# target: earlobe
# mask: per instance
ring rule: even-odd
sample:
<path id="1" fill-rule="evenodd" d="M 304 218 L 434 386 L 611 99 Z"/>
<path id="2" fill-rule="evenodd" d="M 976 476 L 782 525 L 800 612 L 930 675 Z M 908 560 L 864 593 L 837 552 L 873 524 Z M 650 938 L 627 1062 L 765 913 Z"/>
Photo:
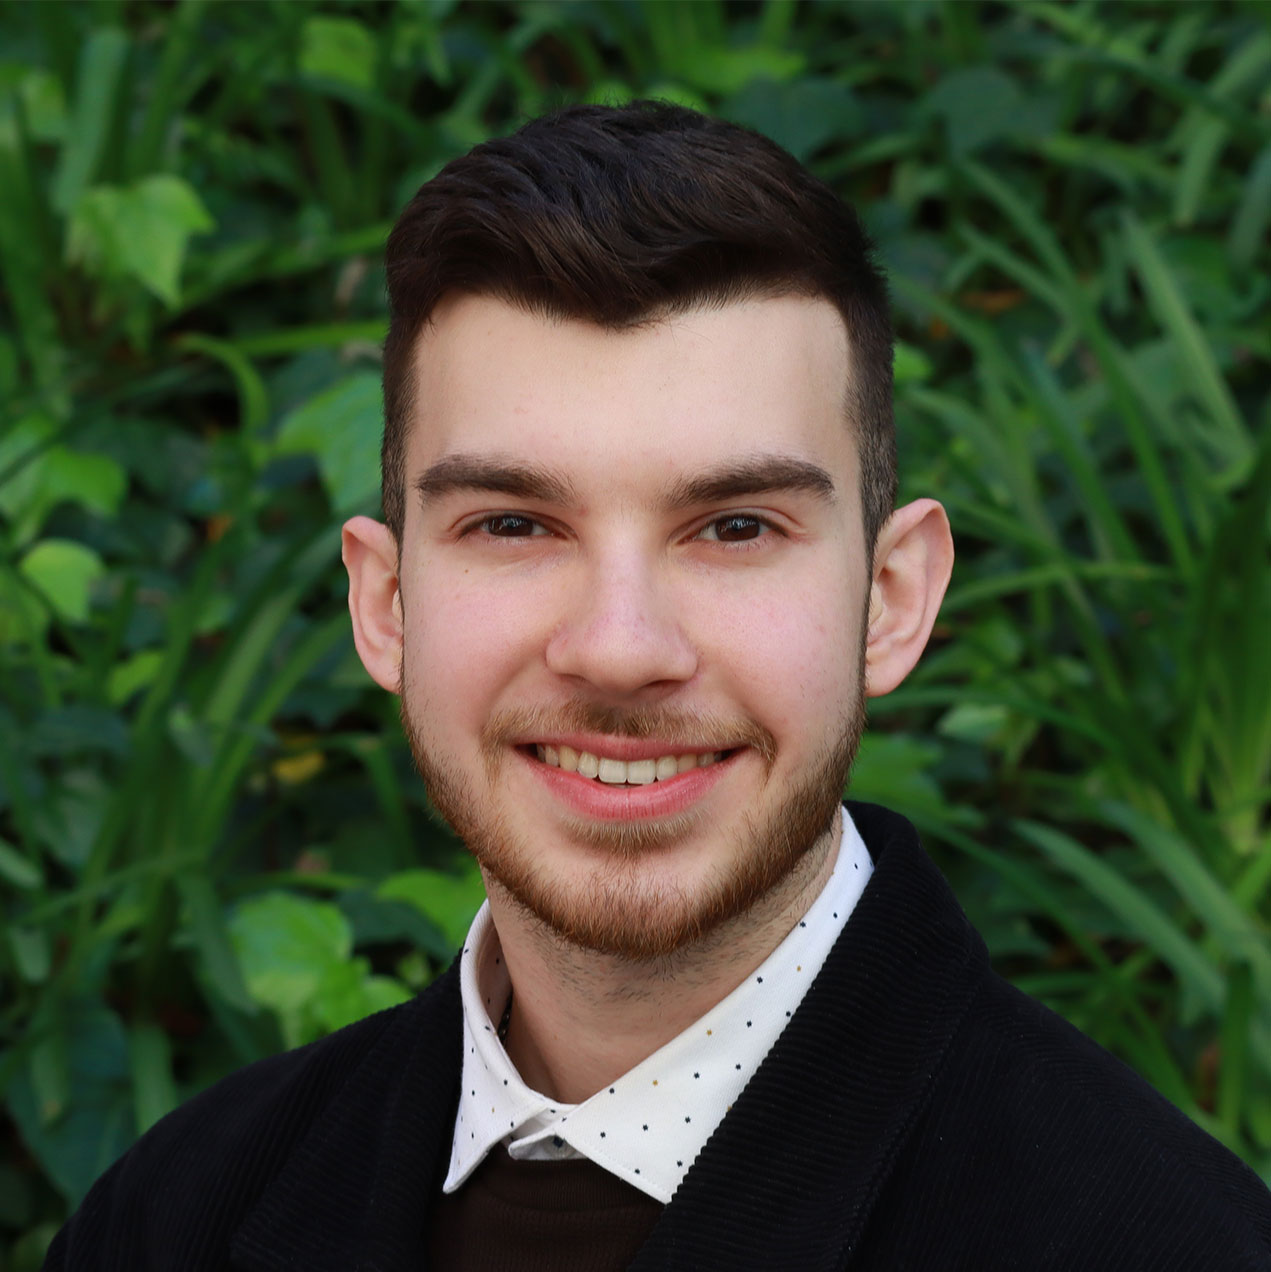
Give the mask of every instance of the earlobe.
<path id="1" fill-rule="evenodd" d="M 395 694 L 399 691 L 403 625 L 397 566 L 398 544 L 387 526 L 368 517 L 358 516 L 346 522 L 342 530 L 342 556 L 349 578 L 349 606 L 356 648 L 367 672 L 380 686 Z"/>
<path id="2" fill-rule="evenodd" d="M 896 510 L 881 529 L 875 549 L 874 573 L 869 606 L 865 672 L 866 696 L 882 696 L 896 688 L 915 665 L 929 637 L 951 574 L 954 551 L 947 517 L 940 503 L 924 498 Z"/>

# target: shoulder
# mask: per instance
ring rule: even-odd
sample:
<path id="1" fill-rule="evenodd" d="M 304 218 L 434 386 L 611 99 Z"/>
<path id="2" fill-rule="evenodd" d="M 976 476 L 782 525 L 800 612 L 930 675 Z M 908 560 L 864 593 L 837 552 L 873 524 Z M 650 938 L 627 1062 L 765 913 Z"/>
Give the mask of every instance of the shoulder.
<path id="1" fill-rule="evenodd" d="M 1048 1008 L 1010 985 L 992 970 L 984 946 L 903 818 L 878 807 L 851 803 L 849 809 L 876 862 L 871 889 L 843 935 L 858 925 L 854 957 L 872 957 L 887 985 L 886 1006 L 876 1025 L 926 1029 L 931 1042 L 918 1052 L 923 1097 L 907 1110 L 908 1125 L 870 1224 L 878 1266 L 1114 1270 L 1123 1272 L 1178 1266 L 1190 1270 L 1271 1269 L 1271 1194 L 1255 1173 L 1127 1067 Z M 895 1021 L 897 1000 L 907 1007 L 899 1026 Z"/>
<path id="2" fill-rule="evenodd" d="M 1271 1195 L 1256 1174 L 1131 1070 L 1052 1011 L 987 970 L 969 1010 L 951 1044 L 896 1183 L 908 1193 L 907 1207 L 928 1204 L 938 1192 L 961 1209 L 965 1231 L 991 1232 L 1003 1266 L 1132 1270 L 1174 1265 L 1194 1270 L 1271 1269 Z M 940 1159 L 944 1180 L 934 1180 L 930 1165 Z"/>
<path id="3" fill-rule="evenodd" d="M 401 1080 L 404 1060 L 421 1030 L 448 1028 L 449 987 L 439 982 L 413 1001 L 373 1015 L 312 1044 L 245 1066 L 197 1095 L 156 1124 L 101 1177 L 51 1246 L 45 1269 L 181 1268 L 185 1272 L 226 1266 L 228 1243 L 237 1227 L 313 1129 L 347 1101 L 381 1108 Z"/>

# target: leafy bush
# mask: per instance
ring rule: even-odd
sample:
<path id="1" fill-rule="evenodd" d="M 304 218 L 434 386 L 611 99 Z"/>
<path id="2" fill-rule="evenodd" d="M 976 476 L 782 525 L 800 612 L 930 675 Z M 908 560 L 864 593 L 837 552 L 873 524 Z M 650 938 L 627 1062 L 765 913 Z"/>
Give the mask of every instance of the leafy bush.
<path id="1" fill-rule="evenodd" d="M 228 1069 L 399 999 L 444 967 L 480 897 L 475 872 L 426 807 L 387 697 L 367 684 L 349 641 L 335 531 L 342 515 L 375 507 L 384 236 L 402 202 L 449 157 L 553 103 L 657 94 L 703 106 L 772 134 L 863 207 L 893 278 L 898 320 L 897 401 L 905 488 L 947 501 L 962 555 L 933 650 L 909 685 L 876 705 L 853 791 L 900 807 L 919 823 L 1006 971 L 1122 1055 L 1265 1174 L 1271 1171 L 1271 957 L 1267 813 L 1271 760 L 1269 623 L 1271 39 L 1256 3 L 720 3 L 204 4 L 23 5 L 0 13 L 0 905 L 0 1083 L 9 1119 L 0 1165 L 0 1245 L 13 1269 L 36 1267 L 51 1232 L 98 1172 L 157 1116 Z"/>

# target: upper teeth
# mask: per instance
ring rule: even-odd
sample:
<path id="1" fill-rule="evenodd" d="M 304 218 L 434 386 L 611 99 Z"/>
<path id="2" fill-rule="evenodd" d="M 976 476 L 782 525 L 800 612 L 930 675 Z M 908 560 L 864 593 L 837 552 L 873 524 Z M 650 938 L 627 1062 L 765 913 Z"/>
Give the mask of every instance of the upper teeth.
<path id="1" fill-rule="evenodd" d="M 537 757 L 545 763 L 609 784 L 645 785 L 683 773 L 693 768 L 710 766 L 720 758 L 720 752 L 667 755 L 654 759 L 627 761 L 600 756 L 584 751 L 577 751 L 568 746 L 536 745 Z"/>

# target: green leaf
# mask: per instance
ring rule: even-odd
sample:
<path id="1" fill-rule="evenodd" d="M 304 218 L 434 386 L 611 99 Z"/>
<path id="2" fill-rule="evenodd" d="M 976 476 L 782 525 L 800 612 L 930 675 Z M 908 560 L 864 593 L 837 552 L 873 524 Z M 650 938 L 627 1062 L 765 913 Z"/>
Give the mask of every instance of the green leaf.
<path id="1" fill-rule="evenodd" d="M 376 65 L 376 46 L 374 38 L 363 24 L 351 18 L 328 16 L 312 16 L 305 21 L 301 31 L 301 43 L 298 58 L 299 69 L 307 75 L 334 80 L 364 89 L 371 89 L 374 85 Z"/>
<path id="2" fill-rule="evenodd" d="M 938 783 L 929 771 L 939 758 L 940 750 L 933 742 L 899 733 L 883 733 L 870 731 L 863 739 L 851 773 L 848 791 L 852 798 L 904 809 L 906 813 L 920 828 L 930 831 L 957 821 L 969 825 L 976 819 L 964 811 L 955 810 L 949 806 Z"/>
<path id="3" fill-rule="evenodd" d="M 133 1024 L 129 1032 L 129 1055 L 132 1074 L 137 1133 L 142 1134 L 177 1105 L 178 1098 L 172 1072 L 172 1050 L 167 1034 L 154 1021 L 141 1021 Z"/>
<path id="4" fill-rule="evenodd" d="M 325 977 L 350 957 L 352 942 L 349 924 L 336 905 L 280 892 L 271 892 L 244 900 L 235 908 L 228 925 L 250 997 L 280 1014 L 303 1008 L 315 997 Z"/>
<path id="5" fill-rule="evenodd" d="M 209 880 L 203 875 L 188 874 L 177 877 L 178 888 L 185 906 L 190 935 L 201 957 L 203 974 L 221 1001 L 230 1007 L 247 1014 L 256 1012 L 256 1004 L 244 983 L 244 977 L 217 897 Z"/>
<path id="6" fill-rule="evenodd" d="M 51 967 L 51 953 L 47 932 L 43 929 L 27 927 L 15 924 L 8 928 L 8 939 L 20 976 L 30 984 L 39 984 L 47 980 Z"/>
<path id="7" fill-rule="evenodd" d="M 65 1025 L 65 1089 L 75 1097 L 57 1108 L 46 1103 L 46 1095 L 54 1090 L 40 1076 L 63 1063 L 44 1054 L 42 1047 L 32 1051 L 33 1064 L 17 1074 L 8 1091 L 9 1106 L 24 1142 L 71 1207 L 77 1205 L 97 1177 L 132 1143 L 134 1132 L 126 1036 L 117 1015 L 102 1005 L 90 1003 L 73 1008 Z"/>
<path id="8" fill-rule="evenodd" d="M 485 897 L 481 875 L 474 862 L 468 861 L 461 875 L 425 868 L 414 869 L 388 876 L 375 892 L 380 898 L 402 900 L 416 907 L 439 927 L 453 949 L 458 949 L 462 944 L 472 920 Z"/>
<path id="9" fill-rule="evenodd" d="M 366 959 L 356 959 L 329 967 L 311 1001 L 313 1020 L 325 1032 L 333 1031 L 373 1013 L 406 1002 L 411 996 L 410 991 L 390 977 L 369 974 Z"/>
<path id="10" fill-rule="evenodd" d="M 865 128 L 865 112 L 849 87 L 828 78 L 804 77 L 788 83 L 775 83 L 768 79 L 750 82 L 731 101 L 725 111 L 726 116 L 775 140 L 802 161 L 806 161 L 828 140 L 855 137 Z"/>
<path id="11" fill-rule="evenodd" d="M 11 522 L 14 541 L 25 544 L 39 531 L 49 512 L 61 502 L 77 503 L 104 518 L 115 515 L 127 488 L 127 477 L 120 463 L 106 456 L 79 452 L 48 442 L 58 430 L 51 418 L 41 414 L 24 417 L 0 441 L 0 510 Z"/>
<path id="12" fill-rule="evenodd" d="M 28 131 L 33 140 L 46 143 L 58 142 L 64 139 L 67 122 L 67 109 L 61 82 L 53 73 L 37 67 L 25 75 L 19 86 L 19 94 Z"/>
<path id="13" fill-rule="evenodd" d="M 20 561 L 19 570 L 45 597 L 58 615 L 69 622 L 84 622 L 89 618 L 92 586 L 105 575 L 105 566 L 97 553 L 81 544 L 67 540 L 46 539 L 33 546 Z"/>
<path id="14" fill-rule="evenodd" d="M 944 76 L 927 96 L 925 106 L 945 121 L 952 153 L 957 158 L 964 157 L 989 142 L 1014 133 L 1024 98 L 1016 81 L 1003 70 L 990 66 L 960 68 Z"/>
<path id="15" fill-rule="evenodd" d="M 0 839 L 0 877 L 16 888 L 29 891 L 38 888 L 44 880 L 38 867 L 23 856 L 7 841 Z"/>
<path id="16" fill-rule="evenodd" d="M 146 688 L 155 680 L 163 663 L 164 655 L 162 650 L 151 649 L 138 651 L 112 668 L 107 678 L 107 696 L 112 705 L 121 706 L 136 693 Z"/>
<path id="17" fill-rule="evenodd" d="M 1245 269 L 1253 265 L 1259 251 L 1265 242 L 1269 223 L 1271 223 L 1271 145 L 1267 145 L 1259 154 L 1249 169 L 1240 202 L 1230 227 L 1227 245 L 1232 263 L 1237 269 Z"/>
<path id="18" fill-rule="evenodd" d="M 894 349 L 894 361 L 893 370 L 894 382 L 897 387 L 912 383 L 924 383 L 931 378 L 933 369 L 930 359 L 920 349 L 901 341 L 896 341 Z"/>
<path id="19" fill-rule="evenodd" d="M 183 179 L 164 173 L 144 178 L 130 187 L 99 186 L 87 191 L 75 207 L 69 227 L 67 258 L 77 261 L 104 278 L 127 277 L 135 280 L 173 308 L 180 302 L 179 275 L 191 236 L 212 230 L 216 224 L 192 186 Z"/>
<path id="20" fill-rule="evenodd" d="M 352 374 L 288 414 L 280 425 L 277 441 L 278 454 L 311 454 L 316 461 L 334 512 L 341 516 L 350 513 L 374 497 L 379 481 L 378 439 L 382 428 L 382 395 L 379 375 L 366 370 Z"/>
<path id="21" fill-rule="evenodd" d="M 35 810 L 35 824 L 38 835 L 52 856 L 77 874 L 87 863 L 113 793 L 112 788 L 98 770 L 85 767 L 66 769 L 51 783 Z"/>
<path id="22" fill-rule="evenodd" d="M 128 38 L 122 31 L 111 27 L 103 27 L 91 32 L 82 48 L 77 73 L 75 101 L 54 186 L 54 204 L 64 215 L 73 209 L 99 169 L 110 123 L 117 110 L 117 96 L 128 51 Z"/>

